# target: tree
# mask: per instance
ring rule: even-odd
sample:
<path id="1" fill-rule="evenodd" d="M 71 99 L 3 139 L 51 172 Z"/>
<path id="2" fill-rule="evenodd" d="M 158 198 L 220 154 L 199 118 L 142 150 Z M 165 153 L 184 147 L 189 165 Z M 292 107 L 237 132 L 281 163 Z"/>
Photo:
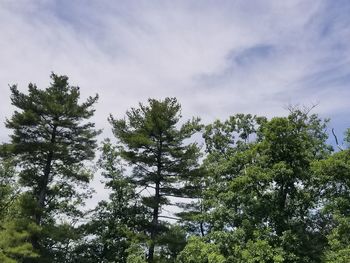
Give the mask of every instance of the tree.
<path id="1" fill-rule="evenodd" d="M 312 115 L 294 108 L 287 117 L 275 117 L 268 121 L 262 118 L 248 121 L 243 130 L 235 129 L 233 135 L 238 138 L 238 142 L 231 140 L 232 136 L 231 130 L 221 123 L 215 125 L 215 132 L 207 133 L 205 139 L 210 141 L 210 151 L 205 163 L 209 173 L 210 187 L 204 194 L 206 203 L 209 207 L 208 220 L 212 231 L 229 231 L 233 234 L 239 229 L 245 232 L 244 242 L 252 247 L 256 245 L 270 246 L 274 249 L 281 250 L 285 262 L 319 262 L 326 242 L 316 223 L 317 217 L 317 195 L 313 185 L 313 179 L 312 162 L 326 158 L 330 153 L 330 149 L 326 144 L 327 135 L 325 131 L 325 123 L 316 115 Z M 267 231 L 271 234 L 258 239 L 253 236 L 255 232 Z M 247 135 L 255 139 L 250 143 L 243 138 Z M 234 123 L 241 123 L 242 115 Z"/>
<path id="2" fill-rule="evenodd" d="M 339 215 L 336 215 L 334 219 L 335 219 L 337 225 L 333 228 L 331 232 L 328 236 L 328 242 L 329 246 L 324 252 L 324 263 L 346 263 L 350 261 L 350 240 L 349 236 L 350 226 L 350 218 Z"/>
<path id="3" fill-rule="evenodd" d="M 93 262 L 105 262 L 126 263 L 134 243 L 141 243 L 145 238 L 142 232 L 142 227 L 147 221 L 145 209 L 140 205 L 139 196 L 134 186 L 127 178 L 123 176 L 124 170 L 119 155 L 119 149 L 113 145 L 110 140 L 105 140 L 100 149 L 102 153 L 98 161 L 98 166 L 101 170 L 101 174 L 106 187 L 110 192 L 108 200 L 101 201 L 95 209 L 89 222 L 82 227 L 85 229 L 85 236 L 76 249 L 75 253 L 77 256 L 76 261 Z"/>
<path id="4" fill-rule="evenodd" d="M 143 205 L 149 209 L 152 218 L 148 230 L 150 238 L 150 242 L 148 250 L 148 262 L 153 262 L 155 247 L 157 243 L 157 238 L 166 228 L 160 221 L 162 209 L 164 205 L 170 204 L 169 196 L 186 196 L 186 192 L 183 191 L 186 180 L 194 174 L 198 165 L 199 149 L 196 143 L 185 143 L 185 140 L 190 138 L 200 128 L 198 119 L 194 119 L 185 123 L 179 129 L 180 113 L 180 105 L 175 98 L 167 98 L 164 100 L 149 99 L 148 105 L 139 104 L 139 108 L 133 108 L 129 111 L 127 111 L 125 119 L 115 119 L 111 116 L 109 120 L 113 127 L 113 131 L 121 146 L 121 155 L 133 168 L 131 179 L 139 188 L 152 189 L 154 190 L 153 194 L 146 196 L 145 194 L 142 199 Z"/>
<path id="5" fill-rule="evenodd" d="M 256 154 L 254 148 L 258 140 L 260 140 L 259 128 L 262 123 L 266 122 L 265 118 L 250 115 L 236 114 L 224 122 L 217 120 L 213 123 L 206 126 L 204 130 L 203 137 L 205 141 L 207 155 L 202 165 L 206 171 L 208 188 L 204 192 L 204 205 L 209 212 L 205 213 L 205 217 L 210 231 L 220 231 L 227 228 L 235 228 L 241 226 L 244 220 L 254 221 L 250 213 L 243 213 L 244 203 L 248 200 L 253 200 L 250 195 L 254 195 L 255 191 L 245 190 L 237 183 L 242 182 L 242 178 L 247 178 L 248 167 L 255 162 L 254 154 Z M 239 192 L 244 191 L 244 194 Z"/>
<path id="6" fill-rule="evenodd" d="M 182 263 L 225 263 L 226 261 L 224 256 L 220 252 L 218 245 L 206 242 L 198 237 L 191 237 L 187 245 L 181 253 L 179 254 L 177 262 Z"/>
<path id="7" fill-rule="evenodd" d="M 347 146 L 350 146 L 350 128 L 348 128 L 345 133 L 345 139 L 344 140 L 346 144 L 347 142 Z"/>
<path id="8" fill-rule="evenodd" d="M 21 215 L 19 207 L 19 202 L 21 198 L 18 187 L 15 181 L 16 176 L 16 172 L 14 168 L 12 160 L 2 160 L 0 164 L 0 261 L 6 263 L 15 263 L 26 258 L 36 258 L 37 254 L 33 252 L 33 248 L 29 241 L 30 234 L 36 231 L 35 226 L 32 222 L 27 220 Z"/>
<path id="9" fill-rule="evenodd" d="M 8 215 L 10 207 L 15 200 L 17 196 L 18 190 L 15 181 L 15 171 L 13 163 L 11 160 L 1 160 L 0 165 L 0 221 L 2 220 Z"/>
<path id="10" fill-rule="evenodd" d="M 33 259 L 35 260 L 39 255 L 33 251 L 32 245 L 29 241 L 30 234 L 36 231 L 36 226 L 32 223 L 22 218 L 23 219 L 12 217 L 6 220 L 2 221 L 0 227 L 0 262 L 9 263 L 24 262 L 25 259 Z"/>
<path id="11" fill-rule="evenodd" d="M 39 90 L 35 84 L 28 84 L 28 94 L 21 93 L 14 84 L 11 88 L 11 102 L 17 109 L 10 119 L 6 120 L 6 127 L 13 131 L 10 143 L 2 145 L 1 151 L 3 155 L 12 156 L 16 163 L 19 171 L 19 183 L 24 189 L 28 189 L 26 193 L 27 199 L 23 205 L 28 214 L 41 229 L 40 234 L 31 236 L 31 243 L 41 256 L 39 260 L 53 262 L 52 258 L 44 256 L 45 254 L 53 251 L 62 244 L 56 243 L 50 236 L 60 215 L 64 216 L 65 220 L 72 218 L 80 214 L 78 208 L 87 195 L 87 191 L 78 191 L 79 187 L 85 189 L 92 175 L 86 167 L 86 161 L 93 160 L 96 146 L 96 137 L 99 133 L 94 127 L 93 123 L 87 121 L 94 113 L 93 105 L 97 102 L 98 96 L 90 97 L 83 103 L 79 103 L 80 94 L 79 87 L 70 86 L 66 76 L 59 76 L 51 73 L 52 82 L 46 90 Z"/>
<path id="12" fill-rule="evenodd" d="M 313 163 L 314 181 L 315 189 L 317 189 L 318 197 L 318 206 L 321 208 L 319 212 L 321 218 L 322 230 L 323 234 L 327 236 L 328 246 L 324 249 L 325 262 L 329 263 L 338 262 L 349 262 L 350 258 L 350 240 L 349 236 L 350 226 L 350 149 L 344 149 L 326 158 Z"/>

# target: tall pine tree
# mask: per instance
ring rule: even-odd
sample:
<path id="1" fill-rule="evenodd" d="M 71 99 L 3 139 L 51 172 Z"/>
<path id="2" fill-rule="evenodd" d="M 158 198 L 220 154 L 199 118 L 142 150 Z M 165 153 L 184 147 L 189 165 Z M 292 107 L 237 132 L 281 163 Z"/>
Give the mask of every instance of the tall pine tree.
<path id="1" fill-rule="evenodd" d="M 79 103 L 80 94 L 79 87 L 69 86 L 68 77 L 51 74 L 52 84 L 45 90 L 38 89 L 36 85 L 30 83 L 28 94 L 20 92 L 15 85 L 11 87 L 11 102 L 17 109 L 13 114 L 11 118 L 6 120 L 6 128 L 13 130 L 10 143 L 2 145 L 1 150 L 2 154 L 12 156 L 17 164 L 20 185 L 26 189 L 26 200 L 23 204 L 23 208 L 31 219 L 40 227 L 41 233 L 31 236 L 31 243 L 40 256 L 34 262 L 55 262 L 55 257 L 53 252 L 63 245 L 54 240 L 62 234 L 57 233 L 59 230 L 58 219 L 61 214 L 65 221 L 80 214 L 78 208 L 86 195 L 86 191 L 78 191 L 79 188 L 86 188 L 92 174 L 86 168 L 86 162 L 93 159 L 96 146 L 96 137 L 99 133 L 94 127 L 93 123 L 87 121 L 94 113 L 93 105 L 97 102 L 98 96 L 90 97 L 83 103 Z"/>
<path id="2" fill-rule="evenodd" d="M 185 140 L 190 138 L 200 127 L 198 119 L 194 119 L 185 123 L 179 129 L 180 113 L 181 107 L 175 98 L 168 98 L 161 100 L 149 99 L 148 105 L 139 104 L 139 108 L 133 108 L 126 113 L 126 118 L 122 119 L 115 119 L 111 116 L 110 121 L 113 126 L 113 131 L 122 146 L 121 155 L 133 168 L 131 179 L 140 189 L 145 188 L 151 193 L 143 196 L 143 205 L 149 209 L 151 216 L 151 221 L 147 227 L 150 239 L 148 250 L 148 262 L 154 262 L 154 255 L 159 236 L 166 231 L 166 226 L 160 221 L 163 206 L 170 204 L 169 196 L 186 196 L 184 189 L 189 178 L 197 172 L 199 149 L 196 143 L 185 143 Z"/>

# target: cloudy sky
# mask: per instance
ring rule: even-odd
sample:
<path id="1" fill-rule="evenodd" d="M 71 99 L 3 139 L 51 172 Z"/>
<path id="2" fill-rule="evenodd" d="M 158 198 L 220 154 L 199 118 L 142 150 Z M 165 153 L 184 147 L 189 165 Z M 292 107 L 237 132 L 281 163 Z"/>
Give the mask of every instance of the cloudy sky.
<path id="1" fill-rule="evenodd" d="M 106 119 L 110 112 L 120 118 L 129 107 L 149 98 L 177 97 L 182 104 L 184 117 L 199 116 L 206 122 L 240 112 L 271 116 L 286 114 L 286 106 L 292 104 L 309 105 L 318 104 L 316 111 L 324 117 L 332 117 L 332 125 L 340 135 L 350 124 L 350 0 L 344 0 L 251 0 L 195 0 L 124 1 L 84 0 L 0 0 L 0 140 L 5 141 L 9 138 L 2 122 L 14 111 L 10 104 L 8 84 L 18 84 L 20 90 L 25 91 L 30 81 L 43 88 L 48 87 L 50 71 L 69 76 L 71 84 L 80 86 L 84 97 L 98 93 L 100 97 L 95 119 L 98 128 L 104 128 L 107 135 L 111 131 Z"/>

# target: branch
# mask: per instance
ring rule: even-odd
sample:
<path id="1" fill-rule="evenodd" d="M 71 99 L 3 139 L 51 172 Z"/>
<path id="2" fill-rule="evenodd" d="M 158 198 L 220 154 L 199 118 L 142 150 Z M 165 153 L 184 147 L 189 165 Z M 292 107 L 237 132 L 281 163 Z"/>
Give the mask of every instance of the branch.
<path id="1" fill-rule="evenodd" d="M 334 128 L 332 128 L 332 133 L 335 139 L 336 144 L 339 150 L 343 151 L 343 148 L 339 145 L 337 136 L 336 135 L 334 131 Z"/>
<path id="2" fill-rule="evenodd" d="M 135 193 L 137 195 L 141 194 L 144 190 L 146 190 L 147 187 L 150 187 L 146 185 L 146 186 L 142 188 L 142 189 Z"/>
<path id="3" fill-rule="evenodd" d="M 182 218 L 177 218 L 169 216 L 166 216 L 160 215 L 157 217 L 171 219 L 175 220 L 179 220 Z"/>
<path id="4" fill-rule="evenodd" d="M 171 194 L 164 194 L 161 196 L 171 197 L 182 198 L 191 199 L 195 199 L 192 197 L 179 195 Z"/>
<path id="5" fill-rule="evenodd" d="M 10 207 L 20 193 L 20 190 L 16 191 L 18 192 L 13 193 L 13 194 L 7 202 L 0 207 L 0 213 L 2 213 Z"/>

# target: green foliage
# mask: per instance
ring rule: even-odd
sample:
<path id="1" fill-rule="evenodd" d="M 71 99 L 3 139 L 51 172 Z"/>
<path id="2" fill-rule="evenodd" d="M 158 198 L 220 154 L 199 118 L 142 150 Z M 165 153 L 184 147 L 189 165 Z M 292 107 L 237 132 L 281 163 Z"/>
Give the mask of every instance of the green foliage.
<path id="1" fill-rule="evenodd" d="M 274 248 L 270 245 L 268 243 L 266 240 L 259 240 L 255 241 L 249 240 L 246 245 L 246 248 L 242 250 L 241 254 L 242 260 L 239 262 L 256 263 L 254 262 L 265 263 L 279 263 L 284 262 L 283 250 L 279 248 Z"/>
<path id="2" fill-rule="evenodd" d="M 315 182 L 314 183 L 318 190 L 320 198 L 319 201 L 323 208 L 323 213 L 328 213 L 339 214 L 343 216 L 350 216 L 350 168 L 350 150 L 345 150 L 334 154 L 328 158 L 313 163 L 314 177 Z"/>
<path id="3" fill-rule="evenodd" d="M 157 259 L 156 262 L 166 262 L 170 263 L 175 261 L 180 252 L 183 250 L 186 245 L 186 232 L 181 225 L 169 225 L 168 227 L 168 231 L 161 234 L 157 239 L 157 243 L 159 247 L 159 255 L 157 255 Z"/>
<path id="4" fill-rule="evenodd" d="M 17 202 L 11 205 L 10 209 L 15 210 L 0 221 L 0 262 L 9 263 L 23 262 L 25 260 L 31 259 L 35 259 L 39 256 L 33 249 L 32 245 L 30 242 L 30 236 L 36 233 L 38 233 L 39 229 L 35 223 L 27 220 L 27 218 L 21 218 L 21 215 L 16 214 L 17 209 L 18 211 Z"/>
<path id="5" fill-rule="evenodd" d="M 184 249 L 179 255 L 176 262 L 183 263 L 225 263 L 226 261 L 223 255 L 220 254 L 220 251 L 218 246 L 214 244 L 206 242 L 202 239 L 194 236 L 195 237 L 191 237 L 187 245 Z"/>
<path id="6" fill-rule="evenodd" d="M 251 233 L 243 228 L 238 228 L 233 231 L 219 231 L 211 232 L 207 237 L 210 242 L 218 247 L 221 255 L 223 255 L 226 261 L 225 262 L 241 263 L 248 262 L 286 262 L 286 253 L 282 247 L 274 245 L 273 236 L 270 229 L 260 229 Z"/>
<path id="7" fill-rule="evenodd" d="M 93 160 L 97 146 L 96 137 L 99 133 L 88 119 L 94 115 L 93 106 L 99 97 L 90 97 L 80 104 L 80 88 L 70 86 L 67 77 L 51 74 L 52 84 L 43 91 L 30 83 L 28 94 L 20 92 L 16 86 L 11 87 L 11 100 L 16 109 L 11 118 L 6 121 L 6 127 L 12 130 L 11 141 L 0 146 L 0 262 L 9 263 L 99 262 L 104 263 L 297 263 L 321 263 L 350 262 L 350 149 L 342 146 L 337 153 L 327 143 L 326 121 L 308 111 L 292 108 L 288 116 L 269 119 L 248 114 L 237 114 L 224 121 L 218 120 L 203 127 L 197 119 L 181 122 L 181 106 L 174 97 L 161 100 L 149 99 L 147 104 L 139 104 L 137 108 L 131 108 L 123 119 L 109 118 L 117 141 L 105 140 L 101 144 L 97 165 L 109 194 L 108 200 L 102 200 L 93 211 L 81 212 L 85 198 L 92 194 L 88 185 L 93 173 L 87 162 Z M 203 154 L 192 136 L 201 131 L 205 146 Z M 345 133 L 344 144 L 350 144 L 350 128 Z M 172 206 L 173 214 L 164 214 Z"/>
<path id="8" fill-rule="evenodd" d="M 324 233 L 327 234 L 328 242 L 328 247 L 324 253 L 325 257 L 324 258 L 326 263 L 337 262 L 349 262 L 350 258 L 350 241 L 349 237 L 350 225 L 350 156 L 350 150 L 344 150 L 334 154 L 326 159 L 318 161 L 313 164 L 315 187 L 318 191 L 319 195 L 318 201 L 321 208 L 323 209 L 319 212 L 324 219 Z"/>
<path id="9" fill-rule="evenodd" d="M 0 262 L 11 263 L 21 262 L 25 259 L 34 258 L 38 257 L 29 241 L 30 235 L 38 231 L 33 222 L 23 219 L 19 209 L 21 196 L 20 196 L 18 187 L 15 181 L 16 177 L 16 172 L 12 160 L 3 160 L 0 164 Z"/>
<path id="10" fill-rule="evenodd" d="M 207 218 L 210 229 L 220 231 L 231 229 L 234 236 L 238 228 L 244 232 L 245 246 L 238 245 L 246 253 L 241 255 L 242 261 L 246 262 L 260 256 L 269 262 L 274 260 L 276 250 L 276 257 L 285 262 L 319 262 L 322 250 L 326 243 L 324 236 L 317 231 L 312 231 L 315 227 L 312 221 L 317 208 L 316 199 L 317 194 L 312 190 L 313 174 L 311 167 L 312 162 L 326 158 L 330 153 L 331 148 L 326 145 L 325 123 L 315 115 L 310 115 L 298 110 L 293 110 L 288 117 L 277 117 L 270 120 L 259 118 L 259 121 L 239 115 L 244 120 L 249 120 L 251 128 L 245 132 L 239 129 L 230 129 L 230 138 L 237 137 L 236 142 L 225 143 L 224 152 L 221 145 L 218 152 L 209 147 L 208 156 L 204 163 L 210 176 L 204 201 L 208 208 Z M 267 239 L 256 239 L 254 232 L 267 228 L 272 232 Z M 270 255 L 251 250 L 255 246 L 270 246 L 272 251 Z M 220 136 L 227 137 L 227 133 L 220 122 L 216 122 L 215 126 Z M 217 141 L 218 134 L 208 136 L 204 134 L 207 144 L 212 145 L 211 140 Z M 245 139 L 248 135 L 256 140 L 251 142 L 240 139 L 242 134 Z M 208 131 L 212 134 L 212 126 Z M 283 251 L 282 255 L 278 251 Z"/>
<path id="11" fill-rule="evenodd" d="M 134 241 L 138 240 L 140 243 L 144 240 L 144 236 L 141 231 L 146 223 L 146 212 L 139 202 L 140 198 L 136 192 L 135 186 L 123 175 L 123 170 L 122 163 L 119 156 L 119 151 L 117 147 L 113 146 L 110 140 L 105 140 L 102 145 L 101 149 L 102 153 L 97 165 L 101 168 L 101 174 L 104 178 L 105 187 L 110 190 L 109 201 L 100 201 L 92 216 L 92 220 L 84 226 L 86 235 L 92 235 L 89 239 L 79 245 L 77 252 L 79 251 L 79 260 L 83 259 L 87 262 L 116 262 L 120 263 L 127 262 L 132 256 L 128 253 L 134 253 Z M 86 250 L 87 246 L 90 249 Z"/>
<path id="12" fill-rule="evenodd" d="M 127 263 L 147 263 L 145 255 L 144 250 L 143 248 L 136 244 L 132 244 L 129 248 L 127 252 L 128 252 Z"/>
<path id="13" fill-rule="evenodd" d="M 246 115 L 242 114 L 238 114 L 229 117 L 229 119 L 224 122 L 217 120 L 212 124 L 206 125 L 203 135 L 206 145 L 206 151 L 212 155 L 216 153 L 220 157 L 227 157 L 238 150 L 245 149 L 247 144 L 256 137 L 259 136 L 258 128 L 261 124 L 266 122 L 266 118 L 262 117 L 253 116 L 249 114 Z"/>
<path id="14" fill-rule="evenodd" d="M 148 101 L 148 105 L 139 104 L 139 108 L 133 108 L 126 113 L 126 118 L 117 120 L 111 116 L 109 120 L 113 127 L 113 131 L 120 144 L 121 156 L 133 169 L 131 177 L 131 181 L 139 187 L 145 189 L 154 189 L 154 193 L 147 196 L 142 196 L 142 202 L 152 216 L 152 218 L 149 223 L 145 225 L 145 231 L 148 232 L 150 239 L 148 258 L 149 262 L 153 262 L 155 248 L 158 236 L 168 228 L 159 219 L 161 210 L 164 205 L 170 204 L 169 196 L 181 196 L 185 197 L 191 194 L 191 187 L 186 188 L 186 182 L 192 176 L 196 174 L 198 165 L 199 149 L 196 143 L 185 143 L 185 140 L 191 138 L 192 135 L 200 129 L 199 120 L 195 119 L 188 121 L 178 128 L 178 123 L 181 117 L 180 112 L 181 107 L 175 98 L 167 98 L 163 101 L 151 99 Z M 185 184 L 185 187 L 179 187 L 180 183 Z"/>
<path id="15" fill-rule="evenodd" d="M 27 191 L 27 202 L 23 203 L 23 209 L 27 212 L 28 220 L 33 220 L 43 230 L 40 235 L 31 236 L 31 242 L 33 246 L 40 254 L 41 260 L 53 262 L 53 258 L 49 256 L 55 243 L 52 229 L 60 215 L 70 220 L 82 216 L 78 208 L 89 194 L 88 183 L 91 177 L 91 173 L 86 167 L 86 162 L 94 158 L 96 143 L 95 137 L 100 133 L 94 129 L 94 124 L 86 121 L 95 113 L 93 107 L 99 96 L 89 97 L 84 103 L 79 103 L 80 94 L 79 87 L 70 86 L 66 76 L 59 76 L 51 74 L 52 83 L 46 90 L 39 90 L 33 83 L 28 85 L 28 94 L 21 93 L 14 84 L 11 88 L 11 102 L 17 109 L 13 114 L 11 118 L 6 120 L 6 127 L 12 130 L 11 143 L 1 145 L 0 151 L 2 155 L 13 159 L 17 166 L 20 186 Z"/>
<path id="16" fill-rule="evenodd" d="M 0 232 L 0 262 L 7 263 L 13 263 L 22 262 L 23 259 L 35 258 L 38 256 L 34 252 L 31 244 L 29 240 L 30 233 L 24 229 L 20 229 L 24 227 L 23 225 L 19 226 L 17 222 L 11 221 L 13 222 L 7 222 L 2 224 Z"/>
<path id="17" fill-rule="evenodd" d="M 337 216 L 336 219 L 337 223 L 337 227 L 333 229 L 328 237 L 329 247 L 325 253 L 325 263 L 346 263 L 350 261 L 350 239 L 349 235 L 350 231 L 350 217 L 344 218 L 346 217 Z"/>
<path id="18" fill-rule="evenodd" d="M 348 145 L 349 148 L 350 144 L 350 129 L 349 127 L 345 133 L 345 137 L 344 140 Z"/>
<path id="19" fill-rule="evenodd" d="M 13 163 L 11 160 L 2 160 L 0 164 L 0 221 L 2 221 L 8 214 L 12 205 L 16 198 L 18 190 L 17 188 L 18 188 L 15 182 L 15 174 L 16 174 Z"/>

